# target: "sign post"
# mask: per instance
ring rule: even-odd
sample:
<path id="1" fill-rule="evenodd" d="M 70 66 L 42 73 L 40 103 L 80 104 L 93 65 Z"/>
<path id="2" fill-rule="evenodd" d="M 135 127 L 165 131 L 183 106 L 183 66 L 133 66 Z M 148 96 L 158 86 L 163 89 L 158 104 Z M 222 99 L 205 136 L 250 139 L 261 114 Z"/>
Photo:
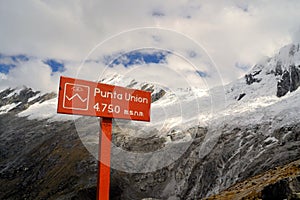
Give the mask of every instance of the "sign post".
<path id="1" fill-rule="evenodd" d="M 98 170 L 97 189 L 97 199 L 101 200 L 104 199 L 109 199 L 110 174 L 110 153 L 111 147 L 112 127 L 112 118 L 103 118 L 101 119 L 100 120 L 100 125 L 102 132 L 103 133 L 99 135 L 99 142 L 98 163 Z"/>
<path id="2" fill-rule="evenodd" d="M 112 128 L 112 118 L 142 121 L 150 121 L 151 93 L 146 91 L 132 89 L 111 85 L 66 77 L 61 77 L 60 81 L 57 112 L 59 113 L 100 117 L 99 147 L 98 154 L 98 167 L 97 190 L 97 200 L 109 200 L 110 175 L 110 158 L 111 150 Z"/>

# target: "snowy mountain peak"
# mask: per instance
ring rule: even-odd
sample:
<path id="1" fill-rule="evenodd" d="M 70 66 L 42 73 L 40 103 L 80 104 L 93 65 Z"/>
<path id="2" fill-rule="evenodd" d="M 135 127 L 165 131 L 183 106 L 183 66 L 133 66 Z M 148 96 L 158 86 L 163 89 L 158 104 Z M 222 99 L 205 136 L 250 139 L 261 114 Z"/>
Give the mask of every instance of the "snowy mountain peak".
<path id="1" fill-rule="evenodd" d="M 273 74 L 277 75 L 282 72 L 279 71 L 289 70 L 290 65 L 300 66 L 300 44 L 290 44 L 281 48 L 273 57 L 269 58 L 263 60 L 257 64 L 252 68 L 251 73 L 252 73 L 256 71 L 263 71 L 267 73 L 265 74 Z"/>
<path id="2" fill-rule="evenodd" d="M 300 53 L 299 48 L 300 50 L 300 45 L 298 44 L 289 44 L 280 49 L 279 53 L 275 56 L 275 58 L 279 63 L 280 61 L 283 66 L 287 66 L 292 64 L 297 65 L 299 65 L 300 57 Z"/>
<path id="3" fill-rule="evenodd" d="M 53 93 L 43 94 L 41 92 L 32 90 L 33 89 L 25 87 L 21 87 L 19 88 L 13 88 L 15 89 L 9 88 L 5 89 L 0 92 L 0 114 L 6 113 L 10 112 L 15 114 L 23 111 L 30 107 L 32 105 L 36 103 L 42 103 L 55 97 L 57 95 Z"/>
<path id="4" fill-rule="evenodd" d="M 277 90 L 276 94 L 279 98 L 285 95 L 289 92 L 292 92 L 296 90 L 300 85 L 300 45 L 298 44 L 290 44 L 280 49 L 279 53 L 277 54 L 273 57 L 265 64 L 266 68 L 266 74 L 269 74 L 275 76 L 277 81 Z"/>
<path id="5" fill-rule="evenodd" d="M 300 91 L 294 92 L 300 85 L 300 53 L 298 44 L 292 44 L 284 47 L 274 56 L 254 66 L 250 72 L 243 77 L 227 85 L 213 88 L 208 91 L 204 91 L 199 88 L 178 88 L 173 90 L 153 83 L 147 83 L 117 74 L 111 74 L 100 81 L 104 83 L 145 90 L 152 92 L 151 119 L 151 125 L 157 126 L 162 124 L 167 127 L 173 127 L 181 124 L 192 125 L 199 122 L 208 123 L 214 119 L 218 120 L 223 117 L 227 119 L 248 112 L 247 118 L 250 112 L 256 113 L 261 111 L 264 107 L 273 106 L 277 107 L 281 106 L 283 110 L 292 107 L 285 102 L 293 102 L 293 107 L 297 99 L 297 95 Z M 14 113 L 22 117 L 28 116 L 31 119 L 69 120 L 71 118 L 66 115 L 58 115 L 56 112 L 57 103 L 56 94 L 42 94 L 27 88 L 21 89 L 7 89 L 0 92 L 0 114 L 10 113 Z M 212 103 L 211 94 L 224 94 L 225 90 L 226 101 L 224 98 L 215 98 Z M 284 96 L 284 98 L 278 98 Z"/>
<path id="6" fill-rule="evenodd" d="M 237 100 L 246 99 L 254 99 L 258 97 L 265 96 L 274 96 L 281 97 L 285 95 L 289 92 L 295 91 L 300 85 L 300 44 L 292 44 L 282 47 L 277 54 L 272 57 L 260 62 L 253 67 L 252 70 L 241 79 L 230 84 L 229 83 L 228 90 L 229 99 L 232 98 Z"/>

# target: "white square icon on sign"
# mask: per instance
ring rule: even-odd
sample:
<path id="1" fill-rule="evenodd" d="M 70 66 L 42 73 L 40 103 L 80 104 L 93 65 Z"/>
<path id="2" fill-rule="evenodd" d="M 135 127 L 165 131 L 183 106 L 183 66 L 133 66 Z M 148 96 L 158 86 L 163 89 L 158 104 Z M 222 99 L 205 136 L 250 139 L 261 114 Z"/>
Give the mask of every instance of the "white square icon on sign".
<path id="1" fill-rule="evenodd" d="M 88 86 L 78 84 L 66 83 L 65 82 L 64 91 L 63 108 L 67 109 L 78 110 L 88 110 L 89 100 L 90 87 Z"/>

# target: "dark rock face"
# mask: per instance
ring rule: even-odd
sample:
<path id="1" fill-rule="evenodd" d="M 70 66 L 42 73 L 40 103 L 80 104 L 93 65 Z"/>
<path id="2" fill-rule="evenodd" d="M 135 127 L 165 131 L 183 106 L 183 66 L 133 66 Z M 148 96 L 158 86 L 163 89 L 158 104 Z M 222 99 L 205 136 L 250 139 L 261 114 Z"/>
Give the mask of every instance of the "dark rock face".
<path id="1" fill-rule="evenodd" d="M 291 79 L 290 92 L 291 92 L 295 91 L 300 85 L 300 68 L 299 68 L 300 66 L 297 67 L 293 65 L 294 66 L 291 66 L 290 70 L 291 72 L 290 77 L 291 75 Z"/>
<path id="2" fill-rule="evenodd" d="M 280 61 L 278 61 L 275 68 L 275 76 L 282 75 L 283 72 L 281 66 L 282 66 L 282 62 Z"/>
<path id="3" fill-rule="evenodd" d="M 170 165 L 156 171 L 147 173 L 128 173 L 111 169 L 111 199 L 138 200 L 145 198 L 166 199 L 170 198 L 187 200 L 200 199 L 219 192 L 238 182 L 278 166 L 283 165 L 300 158 L 300 124 L 284 126 L 275 130 L 268 136 L 263 134 L 270 131 L 271 124 L 261 124 L 248 127 L 229 127 L 225 126 L 220 129 L 221 133 L 207 155 L 202 156 L 199 149 L 203 143 L 204 137 L 208 134 L 216 134 L 203 127 L 194 127 L 185 131 L 185 135 L 192 132 L 193 142 L 180 158 Z M 0 115 L 0 185 L 0 199 L 94 199 L 96 188 L 97 165 L 95 159 L 88 153 L 78 137 L 73 122 L 55 122 L 39 121 L 16 117 L 11 113 Z M 148 152 L 155 151 L 163 147 L 164 141 L 155 135 L 145 139 L 141 139 L 117 134 L 115 129 L 113 135 L 113 142 L 127 151 L 140 152 Z M 265 195 L 270 194 L 269 190 L 265 189 Z"/>
<path id="4" fill-rule="evenodd" d="M 156 93 L 152 93 L 151 98 L 152 103 L 158 100 L 163 97 L 166 93 L 166 91 L 161 89 L 160 91 Z"/>
<path id="5" fill-rule="evenodd" d="M 255 71 L 249 74 L 246 74 L 245 76 L 246 82 L 249 86 L 250 85 L 256 82 L 258 83 L 262 80 L 261 79 L 254 77 L 257 76 L 259 73 L 260 75 L 261 70 L 257 70 L 259 71 Z"/>
<path id="6" fill-rule="evenodd" d="M 11 93 L 15 92 L 15 89 L 10 89 L 10 88 L 5 90 L 0 93 L 0 107 L 4 106 L 5 105 L 11 104 L 13 103 L 18 104 L 16 107 L 9 111 L 15 113 L 25 110 L 31 105 L 38 102 L 41 103 L 48 100 L 52 99 L 57 96 L 55 95 L 57 94 L 51 93 L 41 95 L 29 102 L 29 99 L 41 93 L 38 91 L 34 91 L 30 88 L 25 88 L 20 91 L 19 94 L 16 93 L 10 96 L 7 96 Z"/>
<path id="7" fill-rule="evenodd" d="M 280 200 L 284 199 L 291 200 L 299 200 L 300 198 L 299 191 L 300 193 L 300 177 L 295 177 L 297 178 L 292 178 L 284 179 L 279 181 L 274 184 L 268 186 L 263 189 L 262 192 L 261 196 L 263 200 Z"/>
<path id="8" fill-rule="evenodd" d="M 97 172 L 96 163 L 86 150 L 78 137 L 72 122 L 67 122 L 63 123 L 59 122 L 50 123 L 46 121 L 29 120 L 17 117 L 10 113 L 8 114 L 0 115 L 0 124 L 1 128 L 0 133 L 0 182 L 1 186 L 0 191 L 0 199 L 69 199 L 82 196 L 83 192 L 87 196 L 91 195 L 96 196 L 91 188 L 95 187 L 95 176 Z"/>
<path id="9" fill-rule="evenodd" d="M 299 53 L 299 49 L 300 45 L 298 44 L 296 45 L 291 45 L 287 55 L 288 59 L 291 59 L 292 63 L 288 65 L 290 66 L 284 66 L 281 60 L 277 61 L 275 68 L 275 76 L 279 77 L 280 80 L 278 81 L 277 86 L 277 97 L 281 97 L 288 93 L 288 92 L 292 92 L 296 90 L 300 85 L 300 66 L 296 66 L 294 63 L 296 62 L 293 60 L 296 53 Z"/>
<path id="10" fill-rule="evenodd" d="M 186 152 L 174 163 L 169 166 L 155 172 L 143 174 L 129 174 L 116 171 L 114 175 L 117 177 L 122 186 L 122 199 L 140 199 L 150 197 L 157 199 L 166 199 L 170 198 L 177 199 L 200 199 L 223 190 L 238 182 L 246 180 L 250 177 L 257 175 L 268 170 L 291 162 L 300 158 L 300 143 L 299 124 L 284 127 L 274 130 L 269 137 L 263 134 L 269 131 L 271 124 L 262 124 L 249 127 L 230 128 L 222 127 L 222 133 L 210 153 L 203 157 L 199 153 L 199 149 L 206 134 L 213 134 L 205 129 L 198 127 L 193 142 Z M 276 140 L 271 139 L 270 137 L 276 138 Z"/>
<path id="11" fill-rule="evenodd" d="M 96 199 L 96 192 L 97 188 L 95 187 L 90 187 L 92 188 L 88 188 L 80 189 L 72 198 L 71 196 L 71 200 L 92 200 Z"/>
<path id="12" fill-rule="evenodd" d="M 262 192 L 262 199 L 267 200 L 276 200 L 287 199 L 289 193 L 291 192 L 289 187 L 288 186 L 288 180 L 282 180 L 277 183 L 266 187 Z"/>
<path id="13" fill-rule="evenodd" d="M 286 94 L 290 91 L 290 75 L 288 71 L 284 71 L 282 77 L 281 76 L 281 80 L 278 81 L 277 86 L 277 96 L 280 97 L 284 96 Z"/>
<path id="14" fill-rule="evenodd" d="M 17 103 L 21 102 L 24 103 L 28 102 L 28 99 L 38 94 L 40 92 L 35 92 L 30 89 L 25 88 L 22 90 L 21 90 L 19 94 L 13 94 L 12 96 L 8 97 L 7 96 L 11 93 L 15 91 L 15 89 L 10 89 L 10 88 L 5 90 L 0 93 L 0 106 L 1 106 L 13 103 Z"/>
<path id="15" fill-rule="evenodd" d="M 281 78 L 278 82 L 277 85 L 277 95 L 278 97 L 282 97 L 283 96 L 289 92 L 293 92 L 294 91 L 300 86 L 300 66 L 297 67 L 293 65 L 292 64 L 289 68 L 289 72 L 288 70 L 286 70 L 282 73 Z"/>
<path id="16" fill-rule="evenodd" d="M 242 93 L 237 97 L 237 101 L 240 101 L 246 94 L 247 93 Z"/>

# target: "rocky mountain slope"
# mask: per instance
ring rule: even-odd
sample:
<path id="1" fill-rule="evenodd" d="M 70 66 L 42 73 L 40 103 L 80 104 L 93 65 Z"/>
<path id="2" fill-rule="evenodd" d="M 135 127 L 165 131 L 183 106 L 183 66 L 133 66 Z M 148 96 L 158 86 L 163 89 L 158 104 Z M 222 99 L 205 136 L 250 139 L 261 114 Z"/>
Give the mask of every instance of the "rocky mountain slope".
<path id="1" fill-rule="evenodd" d="M 263 173 L 256 176 L 250 178 L 245 181 L 238 183 L 223 191 L 219 194 L 208 197 L 207 200 L 214 199 L 226 200 L 229 199 L 299 199 L 300 183 L 300 165 L 299 160 L 280 167 L 276 167 L 275 169 L 269 170 Z"/>
<path id="2" fill-rule="evenodd" d="M 166 199 L 199 199 L 218 194 L 239 183 L 238 188 L 242 191 L 251 180 L 264 174 L 273 169 L 283 168 L 294 161 L 300 160 L 300 113 L 299 67 L 300 61 L 299 44 L 285 46 L 273 57 L 259 63 L 244 77 L 223 87 L 211 89 L 210 93 L 225 92 L 226 102 L 220 97 L 224 107 L 218 107 L 211 114 L 209 94 L 189 89 L 181 89 L 175 92 L 177 96 L 164 89 L 157 89 L 150 86 L 141 85 L 131 80 L 124 84 L 132 87 L 153 89 L 153 121 L 145 130 L 137 124 L 124 121 L 114 121 L 113 140 L 114 145 L 128 152 L 144 154 L 148 156 L 141 167 L 146 168 L 150 166 L 157 169 L 144 172 L 128 172 L 139 166 L 136 157 L 130 157 L 124 161 L 128 168 L 124 171 L 113 168 L 111 172 L 111 199 L 141 199 L 145 198 Z M 0 190 L 0 199 L 93 199 L 95 195 L 97 166 L 94 158 L 85 148 L 88 144 L 80 141 L 91 141 L 90 146 L 97 145 L 91 138 L 97 135 L 97 120 L 83 117 L 74 119 L 69 117 L 56 114 L 56 101 L 55 94 L 41 94 L 27 88 L 9 89 L 0 92 L 0 182 L 3 186 Z M 160 157 L 151 152 L 172 148 L 181 153 L 173 161 L 161 167 L 173 154 L 166 157 Z M 266 184 L 254 190 L 264 191 L 254 198 L 271 199 L 270 194 L 275 191 Z M 298 176 L 299 169 L 294 173 L 280 176 L 275 180 L 265 182 L 272 184 L 277 182 L 282 190 L 287 189 L 287 185 L 281 184 L 280 180 Z M 119 157 L 120 151 L 113 151 L 112 164 L 121 165 Z M 186 112 L 180 116 L 182 120 L 178 120 L 178 114 L 175 110 L 179 103 Z M 84 124 L 84 131 L 89 134 L 81 135 L 77 124 Z M 246 195 L 232 196 L 232 199 L 252 198 Z M 109 81 L 114 83 L 122 79 L 116 76 Z M 162 113 L 168 117 L 164 122 L 161 117 Z M 198 103 L 198 110 L 193 107 L 194 103 Z M 211 198 L 218 199 L 222 196 L 215 196 Z M 299 192 L 296 186 L 294 192 Z M 273 171 L 273 175 L 280 172 Z"/>

